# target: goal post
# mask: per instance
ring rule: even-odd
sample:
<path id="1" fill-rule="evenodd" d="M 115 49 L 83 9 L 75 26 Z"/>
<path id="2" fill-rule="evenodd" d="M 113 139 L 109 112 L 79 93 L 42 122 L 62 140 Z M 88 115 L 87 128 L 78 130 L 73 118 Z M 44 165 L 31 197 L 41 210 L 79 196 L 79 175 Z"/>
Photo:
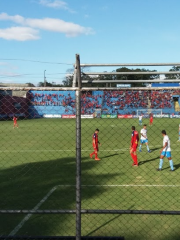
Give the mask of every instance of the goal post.
<path id="1" fill-rule="evenodd" d="M 149 116 L 150 114 L 162 116 L 162 109 L 154 109 L 150 108 L 148 109 L 138 109 L 137 112 L 137 117 L 141 115 L 145 116 Z"/>

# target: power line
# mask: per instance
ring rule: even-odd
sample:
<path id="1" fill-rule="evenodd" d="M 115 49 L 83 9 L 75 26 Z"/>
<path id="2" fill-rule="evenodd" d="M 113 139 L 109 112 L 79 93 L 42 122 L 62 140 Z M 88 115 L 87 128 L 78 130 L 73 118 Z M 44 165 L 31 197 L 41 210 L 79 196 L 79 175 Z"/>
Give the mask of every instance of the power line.
<path id="1" fill-rule="evenodd" d="M 39 76 L 37 75 L 42 76 L 42 74 L 15 74 L 13 75 L 0 75 L 0 78 L 7 78 L 11 77 L 9 78 L 14 77 L 29 76 L 33 76 L 34 75 Z M 67 74 L 69 73 L 51 73 L 53 74 L 49 73 L 51 74 L 47 74 L 47 76 L 53 75 L 64 74 L 62 75 Z"/>
<path id="2" fill-rule="evenodd" d="M 53 64 L 69 65 L 71 65 L 71 66 L 75 64 L 73 63 L 64 63 L 54 62 L 40 61 L 31 60 L 23 59 L 0 59 L 2 61 L 22 61 L 26 62 L 24 61 L 29 62 L 37 62 L 35 63 L 39 62 L 38 63 Z"/>

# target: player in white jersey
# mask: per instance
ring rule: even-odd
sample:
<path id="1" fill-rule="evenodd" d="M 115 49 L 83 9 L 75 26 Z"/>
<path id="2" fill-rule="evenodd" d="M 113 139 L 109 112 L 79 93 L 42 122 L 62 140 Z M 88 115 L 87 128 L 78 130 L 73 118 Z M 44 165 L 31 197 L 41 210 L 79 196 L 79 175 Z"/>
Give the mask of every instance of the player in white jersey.
<path id="1" fill-rule="evenodd" d="M 162 130 L 163 140 L 163 147 L 160 152 L 161 156 L 160 154 L 160 159 L 159 168 L 156 170 L 160 171 L 162 170 L 163 162 L 163 158 L 166 157 L 167 157 L 169 161 L 170 167 L 171 168 L 170 171 L 174 171 L 173 162 L 172 158 L 171 157 L 171 153 L 170 140 L 168 136 L 167 134 L 166 136 L 166 131 L 164 130 Z"/>
<path id="2" fill-rule="evenodd" d="M 140 132 L 141 136 L 140 140 L 140 144 L 139 151 L 142 152 L 141 147 L 142 149 L 142 144 L 144 144 L 145 142 L 147 149 L 147 151 L 150 153 L 151 152 L 148 145 L 147 131 L 146 127 L 147 129 L 147 125 L 145 123 L 144 125 Z"/>
<path id="3" fill-rule="evenodd" d="M 139 125 L 142 125 L 142 115 L 139 115 Z"/>

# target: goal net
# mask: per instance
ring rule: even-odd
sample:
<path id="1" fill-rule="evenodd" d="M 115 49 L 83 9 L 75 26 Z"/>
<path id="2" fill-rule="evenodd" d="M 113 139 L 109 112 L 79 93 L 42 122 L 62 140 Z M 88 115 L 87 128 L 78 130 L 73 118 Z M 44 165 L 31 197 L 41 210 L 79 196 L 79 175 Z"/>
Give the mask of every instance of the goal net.
<path id="1" fill-rule="evenodd" d="M 144 115 L 142 116 L 149 117 L 151 113 L 152 115 L 153 113 L 153 116 L 159 115 L 157 116 L 162 116 L 162 109 L 138 109 L 137 112 L 137 116 Z"/>

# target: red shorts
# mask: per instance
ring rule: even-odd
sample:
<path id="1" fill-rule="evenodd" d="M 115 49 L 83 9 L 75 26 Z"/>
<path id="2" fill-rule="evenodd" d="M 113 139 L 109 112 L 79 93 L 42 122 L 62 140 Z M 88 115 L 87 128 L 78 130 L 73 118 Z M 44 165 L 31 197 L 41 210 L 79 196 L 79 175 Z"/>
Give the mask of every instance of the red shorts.
<path id="1" fill-rule="evenodd" d="M 134 152 L 137 150 L 138 144 L 134 144 L 131 146 L 131 150 Z"/>

